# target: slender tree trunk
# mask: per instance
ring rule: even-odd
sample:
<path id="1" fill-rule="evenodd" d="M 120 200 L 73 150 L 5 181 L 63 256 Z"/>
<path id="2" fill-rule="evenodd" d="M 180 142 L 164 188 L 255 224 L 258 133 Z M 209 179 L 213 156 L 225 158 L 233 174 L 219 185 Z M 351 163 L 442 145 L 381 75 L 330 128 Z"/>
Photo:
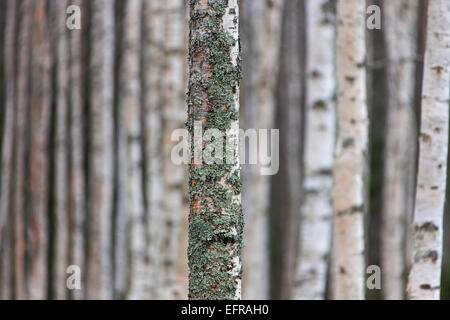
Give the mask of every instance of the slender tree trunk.
<path id="1" fill-rule="evenodd" d="M 381 235 L 381 258 L 383 274 L 382 278 L 384 295 L 385 299 L 403 299 L 404 288 L 406 221 L 412 214 L 414 200 L 416 132 L 414 109 L 415 70 L 417 49 L 416 25 L 418 21 L 418 0 L 384 1 L 385 40 L 388 53 L 388 70 L 389 92 L 385 158 L 382 230 Z"/>
<path id="2" fill-rule="evenodd" d="M 56 164 L 55 168 L 56 172 L 56 199 L 54 203 L 55 206 L 56 228 L 54 268 L 55 272 L 55 298 L 63 300 L 68 297 L 66 282 L 67 275 L 66 270 L 68 266 L 69 258 L 68 254 L 69 250 L 68 233 L 68 187 L 69 176 L 68 165 L 69 161 L 68 154 L 69 133 L 68 128 L 68 78 L 67 71 L 69 66 L 68 55 L 68 36 L 66 26 L 66 17 L 67 0 L 51 2 L 53 15 L 53 19 L 55 19 L 57 48 L 57 90 L 56 94 L 57 98 L 56 119 Z"/>
<path id="3" fill-rule="evenodd" d="M 282 17 L 282 30 L 279 61 L 280 68 L 276 80 L 276 127 L 280 129 L 279 154 L 280 165 L 278 174 L 272 176 L 271 183 L 271 195 L 269 229 L 270 243 L 270 273 L 271 282 L 270 287 L 271 299 L 291 299 L 295 280 L 295 269 L 298 241 L 300 210 L 302 194 L 302 181 L 301 162 L 303 140 L 298 137 L 303 137 L 304 86 L 305 48 L 305 22 L 304 1 L 298 0 L 284 2 Z"/>
<path id="4" fill-rule="evenodd" d="M 89 207 L 90 217 L 88 228 L 90 243 L 88 247 L 87 288 L 86 294 L 88 299 L 111 299 L 112 295 L 111 240 L 111 229 L 113 196 L 113 145 L 114 141 L 113 132 L 113 91 L 114 23 L 114 1 L 108 0 L 94 0 L 91 8 L 93 16 L 91 35 L 92 57 L 90 69 L 90 75 L 92 83 L 90 113 L 91 128 L 90 167 Z"/>
<path id="5" fill-rule="evenodd" d="M 333 175 L 332 201 L 334 214 L 333 255 L 333 298 L 338 299 L 363 299 L 365 287 L 364 252 L 364 227 L 363 223 L 364 203 L 364 174 L 367 156 L 368 121 L 366 103 L 365 70 L 364 66 L 365 52 L 365 0 L 339 0 L 337 10 L 338 25 L 337 30 L 337 122 L 338 128 Z"/>
<path id="6" fill-rule="evenodd" d="M 162 84 L 162 135 L 162 156 L 164 160 L 162 173 L 164 186 L 164 195 L 162 205 L 164 210 L 159 232 L 163 236 L 159 253 L 161 261 L 158 290 L 158 298 L 167 299 L 173 299 L 175 280 L 175 270 L 178 253 L 178 245 L 180 241 L 180 224 L 183 216 L 182 199 L 182 189 L 185 178 L 183 166 L 175 165 L 171 160 L 171 151 L 176 143 L 170 140 L 174 129 L 182 128 L 186 118 L 185 106 L 184 67 L 184 7 L 183 0 L 167 0 L 162 13 L 164 17 L 163 32 L 164 38 L 162 44 L 164 52 L 164 59 L 162 63 L 162 71 L 160 75 Z"/>
<path id="7" fill-rule="evenodd" d="M 307 17 L 307 67 L 306 84 L 307 88 L 305 126 L 304 177 L 303 186 L 304 198 L 301 213 L 300 245 L 297 265 L 296 284 L 294 296 L 297 299 L 324 299 L 326 286 L 328 258 L 330 250 L 332 219 L 331 195 L 332 179 L 333 151 L 335 139 L 335 105 L 334 101 L 335 89 L 335 65 L 334 57 L 335 35 L 335 17 L 333 0 L 309 0 L 306 7 Z"/>
<path id="8" fill-rule="evenodd" d="M 450 54 L 450 36 L 448 29 L 450 22 L 450 2 L 443 0 L 430 0 L 428 8 L 428 23 L 423 84 L 421 125 L 420 134 L 420 152 L 413 229 L 414 239 L 413 262 L 408 281 L 408 298 L 413 299 L 439 299 L 440 291 L 443 227 L 443 217 L 446 183 L 446 176 L 448 141 L 448 129 Z"/>
<path id="9" fill-rule="evenodd" d="M 239 86 L 240 78 L 239 9 L 237 0 L 218 0 L 212 5 L 210 1 L 198 0 L 190 3 L 190 27 L 189 60 L 190 68 L 188 102 L 188 128 L 193 139 L 199 125 L 204 129 L 214 128 L 227 136 L 227 155 L 223 155 L 218 164 L 199 164 L 198 154 L 191 154 L 191 164 L 189 168 L 190 208 L 190 224 L 188 256 L 190 269 L 189 286 L 189 299 L 241 299 L 241 254 L 243 223 L 241 203 L 241 189 L 238 142 L 239 116 Z M 196 138 L 191 148 L 203 148 L 203 143 Z M 228 158 L 228 163 L 223 163 Z"/>
<path id="10" fill-rule="evenodd" d="M 281 23 L 281 13 L 283 5 L 283 0 L 278 0 L 270 2 L 247 0 L 242 2 L 243 39 L 247 44 L 243 51 L 243 85 L 245 90 L 242 99 L 244 107 L 244 123 L 246 129 L 266 129 L 274 127 L 275 101 L 275 86 L 276 80 L 273 76 L 277 71 L 277 61 L 279 54 Z M 244 234 L 243 261 L 243 299 L 267 299 L 269 292 L 269 257 L 267 233 L 268 228 L 269 190 L 270 177 L 261 175 L 261 165 L 248 165 L 243 171 L 243 184 L 251 187 L 243 193 L 243 208 L 246 213 Z"/>
<path id="11" fill-rule="evenodd" d="M 30 275 L 29 282 L 31 299 L 44 299 L 47 293 L 47 277 L 48 267 L 47 263 L 48 247 L 48 191 L 49 149 L 50 107 L 50 57 L 47 18 L 47 2 L 43 0 L 36 0 L 33 12 L 33 26 L 32 39 L 33 53 L 31 59 L 31 81 L 32 85 L 30 107 L 30 152 L 28 157 L 29 173 L 29 184 L 31 200 L 27 222 L 28 234 L 28 246 L 30 263 L 29 268 Z"/>
<path id="12" fill-rule="evenodd" d="M 70 150 L 70 177 L 69 192 L 70 240 L 70 265 L 75 265 L 83 269 L 85 265 L 84 245 L 84 235 L 85 205 L 86 201 L 85 196 L 85 178 L 83 164 L 84 143 L 83 142 L 83 113 L 84 99 L 82 87 L 82 30 L 73 29 L 69 32 L 70 36 L 70 54 L 71 58 L 70 73 Z M 84 298 L 84 289 L 83 282 L 81 289 L 73 291 L 73 298 L 78 299 Z M 84 4 L 83 0 L 77 0 L 72 3 L 77 5 L 81 8 Z M 84 20 L 82 18 L 82 29 Z"/>
<path id="13" fill-rule="evenodd" d="M 17 108 L 16 101 L 17 101 L 16 90 L 17 85 L 15 76 L 17 56 L 16 33 L 19 7 L 16 0 L 9 0 L 7 4 L 6 26 L 5 37 L 5 58 L 4 62 L 6 83 L 5 98 L 4 127 L 2 147 L 1 178 L 0 203 L 0 232 L 1 258 L 0 267 L 1 271 L 0 278 L 0 300 L 8 299 L 12 298 L 11 282 L 12 268 L 11 250 L 12 248 L 11 237 L 12 233 L 11 226 L 12 217 L 11 210 L 13 206 L 12 199 L 13 172 L 14 134 Z"/>
<path id="14" fill-rule="evenodd" d="M 144 149 L 146 158 L 146 169 L 145 176 L 146 186 L 147 220 L 147 237 L 149 261 L 149 274 L 150 298 L 155 299 L 158 297 L 158 277 L 161 258 L 159 250 L 163 236 L 161 228 L 164 213 L 163 202 L 164 195 L 163 180 L 161 176 L 161 172 L 163 168 L 162 149 L 162 104 L 161 97 L 162 85 L 161 77 L 164 58 L 163 48 L 164 44 L 164 33 L 162 29 L 164 25 L 163 14 L 164 10 L 162 2 L 154 1 L 144 1 L 144 16 L 149 18 L 144 19 L 143 36 L 144 47 L 143 48 L 143 70 L 145 70 L 143 77 L 143 93 L 145 136 L 145 145 Z"/>
<path id="15" fill-rule="evenodd" d="M 16 142 L 15 145 L 15 182 L 13 216 L 14 234 L 13 242 L 14 258 L 13 266 L 14 270 L 14 298 L 23 300 L 26 296 L 25 285 L 25 266 L 24 262 L 25 256 L 25 204 L 24 206 L 25 190 L 24 180 L 25 176 L 25 141 L 27 121 L 27 107 L 29 100 L 28 87 L 29 61 L 29 57 L 31 38 L 32 14 L 33 8 L 31 0 L 24 0 L 21 5 L 21 17 L 19 39 L 19 56 L 18 79 L 17 107 L 15 135 Z"/>
<path id="16" fill-rule="evenodd" d="M 142 299 L 148 295 L 148 279 L 146 263 L 146 242 L 142 184 L 142 156 L 140 118 L 140 79 L 139 74 L 140 64 L 140 21 L 142 5 L 141 0 L 130 0 L 126 2 L 124 22 L 124 41 L 121 79 L 120 112 L 122 131 L 122 141 L 124 156 L 124 175 L 125 209 L 130 225 L 131 266 L 129 299 Z"/>

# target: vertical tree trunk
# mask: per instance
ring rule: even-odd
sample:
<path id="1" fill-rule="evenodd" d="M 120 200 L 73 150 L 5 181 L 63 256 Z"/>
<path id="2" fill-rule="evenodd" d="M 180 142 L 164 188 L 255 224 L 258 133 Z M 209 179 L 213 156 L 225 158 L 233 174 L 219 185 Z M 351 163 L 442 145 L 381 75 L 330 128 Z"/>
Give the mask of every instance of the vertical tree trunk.
<path id="1" fill-rule="evenodd" d="M 32 14 L 33 8 L 31 0 L 24 0 L 21 5 L 21 16 L 19 40 L 19 56 L 18 79 L 17 107 L 15 135 L 16 142 L 15 145 L 15 181 L 13 214 L 14 236 L 13 240 L 14 260 L 13 264 L 14 272 L 14 298 L 23 300 L 26 296 L 25 287 L 25 266 L 24 262 L 25 256 L 25 206 L 24 202 L 25 196 L 25 187 L 24 183 L 25 173 L 25 141 L 27 121 L 27 107 L 30 100 L 28 80 L 29 66 L 29 57 L 31 38 Z"/>
<path id="2" fill-rule="evenodd" d="M 51 2 L 52 7 L 53 17 L 57 29 L 56 33 L 57 51 L 57 81 L 58 85 L 56 94 L 57 98 L 56 119 L 56 164 L 55 168 L 56 172 L 56 195 L 55 206 L 56 228 L 54 269 L 55 273 L 55 298 L 63 300 L 67 298 L 66 271 L 69 260 L 68 252 L 69 247 L 68 238 L 68 183 L 69 179 L 68 172 L 68 145 L 69 141 L 68 130 L 68 77 L 67 72 L 69 64 L 68 57 L 68 38 L 66 26 L 66 16 L 67 0 Z"/>
<path id="3" fill-rule="evenodd" d="M 90 166 L 89 209 L 90 213 L 89 232 L 90 245 L 88 246 L 87 289 L 86 294 L 88 299 L 111 299 L 112 295 L 111 240 L 111 234 L 113 178 L 113 125 L 114 121 L 113 114 L 113 97 L 114 17 L 114 1 L 108 0 L 94 0 L 91 8 L 93 16 L 91 34 L 92 56 L 90 71 L 90 77 L 92 82 L 90 114 L 91 128 Z"/>
<path id="4" fill-rule="evenodd" d="M 140 21 L 142 5 L 141 0 L 128 0 L 125 7 L 124 28 L 124 40 L 121 81 L 120 103 L 119 108 L 122 130 L 122 142 L 124 157 L 124 164 L 123 171 L 124 176 L 125 208 L 130 228 L 131 264 L 129 299 L 141 299 L 148 294 L 148 280 L 146 262 L 146 243 L 142 185 L 142 159 L 140 117 L 140 79 L 139 75 L 140 49 Z"/>
<path id="5" fill-rule="evenodd" d="M 304 86 L 305 48 L 305 22 L 304 1 L 298 0 L 284 2 L 282 17 L 282 30 L 279 62 L 280 66 L 276 81 L 276 127 L 280 129 L 279 156 L 280 165 L 279 172 L 271 178 L 271 197 L 269 226 L 270 245 L 271 299 L 291 299 L 295 280 L 295 268 L 298 243 L 299 223 L 302 189 L 301 161 L 303 140 L 299 137 L 303 137 Z"/>
<path id="6" fill-rule="evenodd" d="M 12 299 L 11 276 L 12 263 L 11 254 L 12 245 L 11 240 L 12 231 L 10 228 L 13 214 L 11 208 L 13 208 L 12 197 L 13 174 L 14 134 L 17 108 L 16 101 L 17 101 L 16 90 L 17 85 L 15 76 L 17 56 L 16 33 L 19 7 L 16 0 L 8 0 L 7 7 L 5 38 L 5 60 L 4 58 L 6 84 L 5 97 L 4 127 L 2 147 L 1 178 L 0 203 L 0 244 L 1 256 L 0 268 L 1 272 L 0 277 L 0 299 Z"/>
<path id="7" fill-rule="evenodd" d="M 274 127 L 275 99 L 275 84 L 276 80 L 273 76 L 277 71 L 277 61 L 279 54 L 281 23 L 281 13 L 283 5 L 283 0 L 270 1 L 270 2 L 247 0 L 242 2 L 242 10 L 243 38 L 247 45 L 243 51 L 243 85 L 245 90 L 242 97 L 245 129 L 266 129 Z M 261 165 L 249 165 L 243 169 L 242 175 L 243 184 L 250 186 L 242 195 L 243 209 L 246 213 L 245 218 L 243 257 L 243 299 L 267 299 L 269 287 L 269 257 L 267 233 L 268 227 L 269 192 L 270 177 L 261 175 Z"/>
<path id="8" fill-rule="evenodd" d="M 43 0 L 37 0 L 32 11 L 34 19 L 33 24 L 32 40 L 33 52 L 31 60 L 31 81 L 32 85 L 30 107 L 30 153 L 28 157 L 29 173 L 29 184 L 31 200 L 27 225 L 29 235 L 28 244 L 30 262 L 29 269 L 30 275 L 29 282 L 31 299 L 44 299 L 47 293 L 47 277 L 48 267 L 47 263 L 48 247 L 48 197 L 49 143 L 50 111 L 50 57 L 47 18 L 47 2 Z"/>
<path id="9" fill-rule="evenodd" d="M 337 30 L 337 118 L 338 128 L 333 175 L 332 201 L 334 214 L 333 255 L 333 297 L 337 299 L 363 299 L 365 286 L 363 217 L 364 209 L 364 169 L 366 164 L 367 152 L 368 121 L 366 103 L 365 70 L 364 66 L 365 52 L 365 0 L 339 0 L 337 10 L 338 25 Z"/>
<path id="10" fill-rule="evenodd" d="M 388 299 L 402 299 L 404 290 L 406 221 L 412 214 L 414 199 L 416 144 L 416 124 L 414 112 L 415 64 L 417 49 L 416 25 L 418 21 L 418 0 L 384 1 L 385 40 L 388 53 L 388 70 L 389 92 L 385 157 L 383 208 L 381 239 L 382 278 L 384 297 Z"/>
<path id="11" fill-rule="evenodd" d="M 161 77 L 164 58 L 163 50 L 164 42 L 163 21 L 164 3 L 156 1 L 144 1 L 144 16 L 147 17 L 144 21 L 143 34 L 143 70 L 145 70 L 143 77 L 143 102 L 145 133 L 145 145 L 144 149 L 146 158 L 145 186 L 146 190 L 147 216 L 147 237 L 149 260 L 149 274 L 150 298 L 155 299 L 158 297 L 158 277 L 161 258 L 159 249 L 161 248 L 162 234 L 161 226 L 164 213 L 163 202 L 164 195 L 163 180 L 161 176 L 161 172 L 163 168 L 162 147 L 162 115 L 163 109 L 161 99 L 162 84 Z"/>
<path id="12" fill-rule="evenodd" d="M 190 206 L 190 226 L 188 255 L 190 271 L 189 284 L 189 299 L 241 299 L 241 256 L 243 221 L 241 203 L 241 189 L 238 142 L 239 116 L 239 86 L 241 71 L 239 36 L 239 9 L 237 0 L 220 0 L 213 3 L 205 0 L 197 0 L 190 3 L 189 82 L 188 105 L 188 128 L 193 139 L 196 124 L 205 129 L 214 128 L 227 135 L 227 150 L 219 161 L 224 164 L 200 164 L 194 161 L 195 154 L 191 154 L 191 164 L 189 168 Z M 191 148 L 202 148 L 203 144 L 196 139 Z M 228 158 L 230 163 L 223 163 Z"/>
<path id="13" fill-rule="evenodd" d="M 83 111 L 84 99 L 82 87 L 82 30 L 73 29 L 69 32 L 70 36 L 70 55 L 71 59 L 70 72 L 70 149 L 70 182 L 69 186 L 70 190 L 69 203 L 70 229 L 70 265 L 75 265 L 83 269 L 84 265 L 84 234 L 85 206 L 86 201 L 85 196 L 85 177 L 83 167 L 83 155 L 84 151 L 83 134 Z M 73 297 L 81 300 L 84 296 L 84 283 L 81 288 L 82 289 L 73 291 Z M 72 3 L 80 7 L 84 4 L 83 0 L 77 0 Z M 82 29 L 85 21 L 82 18 Z"/>
<path id="14" fill-rule="evenodd" d="M 159 75 L 162 83 L 161 102 L 163 107 L 162 111 L 162 146 L 163 168 L 162 172 L 164 187 L 163 191 L 164 195 L 162 205 L 164 210 L 159 232 L 163 236 L 159 253 L 161 261 L 158 290 L 158 298 L 167 299 L 173 299 L 175 280 L 175 271 L 180 233 L 180 223 L 183 216 L 182 199 L 182 189 L 185 178 L 183 166 L 175 165 L 171 160 L 171 152 L 176 142 L 171 141 L 171 135 L 175 129 L 182 128 L 186 118 L 185 106 L 184 67 L 184 9 L 183 0 L 170 0 L 165 3 L 163 12 L 164 18 L 163 31 L 164 39 L 161 43 L 164 51 L 164 59 L 161 63 L 163 71 Z"/>
<path id="15" fill-rule="evenodd" d="M 333 152 L 335 137 L 335 105 L 334 101 L 335 89 L 335 63 L 334 59 L 335 33 L 335 22 L 334 3 L 329 0 L 309 0 L 306 7 L 307 17 L 307 67 L 306 84 L 307 88 L 305 126 L 304 177 L 303 186 L 304 198 L 301 213 L 300 245 L 297 265 L 296 284 L 294 296 L 297 299 L 324 299 L 326 286 L 328 257 L 330 251 L 332 210 L 331 203 Z"/>
<path id="16" fill-rule="evenodd" d="M 428 23 L 423 84 L 421 125 L 420 134 L 420 152 L 413 229 L 414 237 L 413 262 L 408 281 L 408 295 L 410 299 L 439 299 L 440 295 L 441 260 L 442 259 L 443 215 L 446 184 L 446 176 L 448 141 L 448 129 L 450 54 L 450 36 L 447 29 L 450 24 L 450 2 L 443 0 L 430 0 L 428 10 Z"/>

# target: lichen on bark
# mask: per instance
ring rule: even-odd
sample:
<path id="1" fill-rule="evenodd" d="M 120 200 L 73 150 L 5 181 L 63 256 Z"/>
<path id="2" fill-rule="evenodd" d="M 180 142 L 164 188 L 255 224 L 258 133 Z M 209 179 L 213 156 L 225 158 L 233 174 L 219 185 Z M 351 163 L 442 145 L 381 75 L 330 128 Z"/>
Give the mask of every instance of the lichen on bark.
<path id="1" fill-rule="evenodd" d="M 189 282 L 189 299 L 240 299 L 241 265 L 240 258 L 242 246 L 243 217 L 240 198 L 241 188 L 240 171 L 236 140 L 232 149 L 234 162 L 226 162 L 227 155 L 223 154 L 223 164 L 195 164 L 192 151 L 191 156 L 191 164 L 189 168 L 189 187 L 190 201 L 188 258 L 190 271 Z M 194 121 L 200 121 L 203 130 L 214 128 L 220 130 L 225 136 L 237 127 L 239 115 L 239 85 L 241 77 L 241 65 L 238 26 L 238 9 L 237 0 L 190 0 L 189 68 L 188 117 L 187 126 L 192 138 L 194 134 Z"/>

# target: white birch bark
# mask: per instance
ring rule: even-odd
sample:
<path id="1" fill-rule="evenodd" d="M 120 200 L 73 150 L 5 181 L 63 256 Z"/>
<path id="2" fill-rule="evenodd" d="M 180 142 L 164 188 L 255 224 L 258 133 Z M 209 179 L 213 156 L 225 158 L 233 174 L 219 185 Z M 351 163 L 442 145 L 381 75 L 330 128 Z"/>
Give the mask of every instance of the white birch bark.
<path id="1" fill-rule="evenodd" d="M 56 132 L 56 148 L 55 152 L 56 156 L 56 198 L 55 205 L 56 229 L 55 258 L 54 263 L 55 269 L 55 298 L 63 300 L 67 298 L 66 274 L 66 270 L 69 260 L 68 251 L 69 247 L 68 240 L 68 162 L 68 104 L 68 77 L 67 73 L 68 65 L 68 38 L 65 19 L 67 4 L 67 0 L 63 0 L 52 3 L 53 16 L 55 20 L 57 49 L 56 55 L 57 63 L 57 74 L 58 86 L 56 94 L 57 95 L 56 118 L 57 125 Z"/>
<path id="2" fill-rule="evenodd" d="M 332 203 L 334 215 L 333 246 L 333 299 L 363 299 L 365 287 L 364 252 L 364 229 L 363 224 L 364 202 L 364 172 L 367 156 L 368 120 L 366 101 L 365 71 L 364 67 L 365 51 L 365 0 L 339 0 L 337 8 L 337 59 L 336 63 L 337 73 L 337 123 L 338 127 L 333 174 Z"/>
<path id="3" fill-rule="evenodd" d="M 412 268 L 409 275 L 407 292 L 409 299 L 440 299 L 441 262 L 442 258 L 443 218 L 446 183 L 448 140 L 449 83 L 450 65 L 450 2 L 443 0 L 430 0 L 428 7 L 427 38 L 425 57 L 422 99 L 421 123 L 419 149 L 420 149 L 413 229 L 414 243 Z"/>
<path id="4" fill-rule="evenodd" d="M 88 299 L 111 299 L 113 291 L 111 285 L 112 281 L 111 254 L 111 229 L 113 194 L 113 145 L 114 141 L 113 128 L 113 104 L 114 32 L 114 1 L 108 0 L 94 0 L 91 7 L 93 16 L 92 29 L 92 57 L 90 69 L 92 82 L 91 111 L 91 122 L 92 130 L 90 160 L 90 176 L 91 180 L 89 206 L 90 213 L 89 232 L 90 245 L 88 251 L 88 285 L 86 294 Z"/>
<path id="5" fill-rule="evenodd" d="M 163 169 L 162 148 L 162 105 L 161 97 L 162 85 L 161 81 L 162 65 L 164 58 L 163 48 L 164 44 L 164 34 L 162 28 L 164 26 L 163 3 L 158 1 L 144 1 L 145 16 L 149 18 L 144 20 L 144 46 L 143 50 L 144 54 L 144 82 L 145 86 L 143 94 L 144 98 L 145 133 L 145 151 L 147 163 L 146 171 L 147 215 L 147 232 L 149 263 L 150 298 L 155 299 L 158 297 L 159 285 L 157 279 L 159 275 L 159 269 L 161 258 L 159 250 L 163 236 L 161 228 L 164 212 L 163 202 L 164 196 L 163 180 L 161 173 Z"/>
<path id="6" fill-rule="evenodd" d="M 245 128 L 258 129 L 268 129 L 274 127 L 275 96 L 275 83 L 276 79 L 273 75 L 277 73 L 277 60 L 279 56 L 281 23 L 281 15 L 283 0 L 278 0 L 269 2 L 248 0 L 242 2 L 243 28 L 242 36 L 247 45 L 243 47 L 244 64 L 243 68 L 244 76 L 243 84 L 244 88 L 243 96 L 244 110 L 244 121 Z M 242 173 L 244 185 L 251 186 L 242 194 L 243 208 L 245 214 L 243 259 L 243 299 L 267 299 L 269 286 L 269 265 L 267 232 L 268 224 L 269 192 L 270 177 L 261 175 L 261 165 L 245 166 Z"/>
<path id="7" fill-rule="evenodd" d="M 71 227 L 70 234 L 71 251 L 70 256 L 70 265 L 75 265 L 84 269 L 84 235 L 83 233 L 85 205 L 85 182 L 83 166 L 83 154 L 84 150 L 83 141 L 83 107 L 82 72 L 82 30 L 75 29 L 70 31 L 70 54 L 71 58 L 70 73 L 70 133 L 71 137 L 70 154 L 70 197 L 69 195 L 70 206 L 69 210 L 70 214 Z M 84 283 L 82 282 L 81 289 L 72 291 L 74 299 L 82 299 L 84 296 Z M 82 8 L 83 0 L 76 0 L 72 3 Z"/>
<path id="8" fill-rule="evenodd" d="M 164 15 L 163 32 L 164 39 L 162 44 L 164 52 L 164 60 L 159 63 L 163 66 L 160 80 L 162 84 L 161 100 L 162 112 L 162 149 L 163 167 L 162 172 L 164 185 L 163 189 L 164 195 L 162 205 L 164 210 L 161 224 L 158 228 L 162 238 L 159 254 L 161 261 L 160 271 L 158 277 L 157 299 L 173 299 L 175 294 L 175 270 L 179 243 L 181 220 L 183 216 L 182 199 L 183 192 L 182 188 L 185 179 L 184 166 L 176 165 L 171 161 L 171 152 L 177 141 L 171 141 L 172 132 L 176 129 L 183 128 L 186 119 L 184 78 L 185 74 L 184 64 L 185 60 L 184 49 L 184 28 L 185 24 L 183 0 L 167 0 L 161 13 Z"/>
<path id="9" fill-rule="evenodd" d="M 300 232 L 299 253 L 297 261 L 296 284 L 294 288 L 294 299 L 324 299 L 326 286 L 328 257 L 330 249 L 332 212 L 331 199 L 333 152 L 335 140 L 335 104 L 333 100 L 335 92 L 335 63 L 334 59 L 335 37 L 335 18 L 331 0 L 310 0 L 306 2 L 307 30 L 307 60 L 305 134 L 304 169 L 304 179 L 303 183 L 304 195 L 303 204 L 301 208 L 301 225 Z"/>
<path id="10" fill-rule="evenodd" d="M 414 201 L 416 132 L 414 111 L 415 65 L 417 46 L 416 26 L 418 22 L 418 1 L 414 0 L 384 1 L 384 24 L 388 63 L 387 69 L 389 86 L 389 98 L 388 102 L 385 162 L 381 240 L 382 284 L 385 299 L 402 299 L 404 290 L 405 255 L 406 223 L 412 216 L 413 205 Z"/>
<path id="11" fill-rule="evenodd" d="M 140 48 L 141 16 L 142 2 L 138 0 L 130 0 L 126 2 L 124 22 L 124 43 L 121 78 L 121 89 L 120 106 L 122 133 L 121 139 L 124 146 L 125 157 L 124 168 L 125 208 L 130 224 L 130 247 L 131 261 L 129 299 L 143 299 L 148 297 L 148 277 L 146 263 L 146 242 L 142 182 L 141 126 L 140 121 L 141 114 L 140 105 L 140 79 L 139 75 L 140 67 Z"/>

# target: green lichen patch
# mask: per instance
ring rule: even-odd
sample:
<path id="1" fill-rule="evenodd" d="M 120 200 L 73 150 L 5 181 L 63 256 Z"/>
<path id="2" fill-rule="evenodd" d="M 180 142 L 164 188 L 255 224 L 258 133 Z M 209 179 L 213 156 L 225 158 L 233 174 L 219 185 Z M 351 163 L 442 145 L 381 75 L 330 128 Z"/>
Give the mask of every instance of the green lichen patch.
<path id="1" fill-rule="evenodd" d="M 189 166 L 189 189 L 190 201 L 188 258 L 190 268 L 189 299 L 235 299 L 241 275 L 240 268 L 236 266 L 236 257 L 241 257 L 243 222 L 240 194 L 242 186 L 239 170 L 231 164 L 227 164 L 225 151 L 222 164 L 193 164 Z M 222 21 L 228 6 L 228 0 L 190 0 L 189 87 L 187 102 L 189 116 L 186 125 L 193 138 L 194 121 L 201 121 L 203 131 L 214 128 L 219 130 L 225 134 L 231 128 L 231 124 L 239 118 L 238 108 L 235 104 L 241 78 L 241 58 L 237 59 L 237 65 L 233 64 L 231 53 L 233 48 L 240 43 L 231 34 L 223 28 Z M 239 23 L 236 17 L 235 24 Z"/>

